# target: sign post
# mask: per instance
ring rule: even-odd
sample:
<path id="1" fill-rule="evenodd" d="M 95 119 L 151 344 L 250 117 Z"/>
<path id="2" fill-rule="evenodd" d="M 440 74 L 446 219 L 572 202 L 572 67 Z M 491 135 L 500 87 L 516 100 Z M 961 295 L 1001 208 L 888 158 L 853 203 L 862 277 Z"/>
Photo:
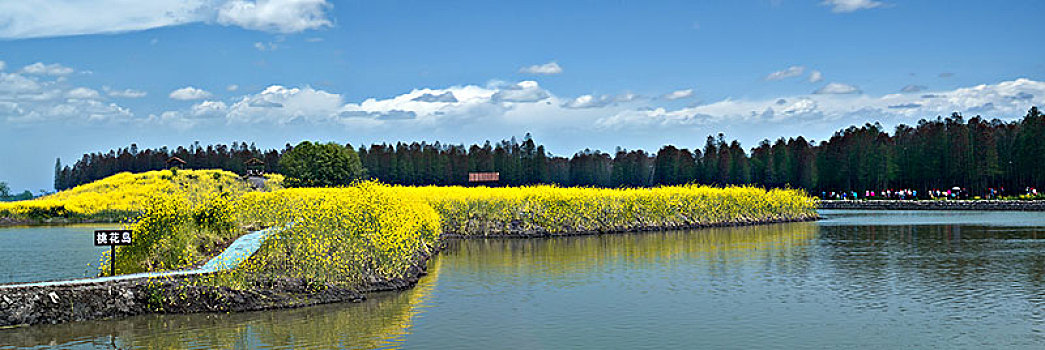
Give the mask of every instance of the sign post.
<path id="1" fill-rule="evenodd" d="M 499 182 L 499 172 L 470 172 L 468 181 L 471 183 L 482 182 Z"/>
<path id="2" fill-rule="evenodd" d="M 94 233 L 94 246 L 110 246 L 110 276 L 115 276 L 115 247 L 118 245 L 128 245 L 132 244 L 132 230 L 96 230 Z"/>

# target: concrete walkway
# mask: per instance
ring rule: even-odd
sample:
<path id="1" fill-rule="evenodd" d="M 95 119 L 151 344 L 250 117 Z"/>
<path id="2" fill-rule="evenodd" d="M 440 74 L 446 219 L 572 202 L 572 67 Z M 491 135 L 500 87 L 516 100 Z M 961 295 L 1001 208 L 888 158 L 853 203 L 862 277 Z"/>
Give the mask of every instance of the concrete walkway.
<path id="1" fill-rule="evenodd" d="M 285 226 L 279 226 L 249 233 L 238 238 L 227 248 L 223 252 L 200 267 L 191 269 L 166 271 L 162 272 L 147 272 L 104 277 L 80 279 L 24 283 L 0 285 L 0 290 L 27 287 L 41 287 L 100 283 L 117 281 L 152 278 L 198 275 L 233 269 L 255 253 L 267 237 L 273 233 L 281 231 Z"/>

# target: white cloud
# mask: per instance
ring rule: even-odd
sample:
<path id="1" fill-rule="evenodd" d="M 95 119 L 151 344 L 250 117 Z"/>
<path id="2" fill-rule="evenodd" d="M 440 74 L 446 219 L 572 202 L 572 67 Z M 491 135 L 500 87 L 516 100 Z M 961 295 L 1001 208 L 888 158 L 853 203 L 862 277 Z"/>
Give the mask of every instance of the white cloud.
<path id="1" fill-rule="evenodd" d="M 228 107 L 227 117 L 229 121 L 248 123 L 263 122 L 279 124 L 285 124 L 297 120 L 301 120 L 316 123 L 333 120 L 341 110 L 343 103 L 340 95 L 314 89 L 310 87 L 296 88 L 289 88 L 278 85 L 272 85 L 259 93 L 242 97 L 239 101 Z"/>
<path id="2" fill-rule="evenodd" d="M 455 97 L 451 91 L 447 91 L 441 94 L 425 93 L 420 96 L 414 98 L 410 101 L 426 102 L 433 103 L 455 103 L 460 101 Z"/>
<path id="3" fill-rule="evenodd" d="M 0 71 L 4 70 L 6 66 L 6 63 L 4 61 L 0 60 Z"/>
<path id="4" fill-rule="evenodd" d="M 52 80 L 46 80 L 45 77 L 29 76 L 18 73 L 0 73 L 0 121 L 7 123 L 27 124 L 32 123 L 50 123 L 54 125 L 103 122 L 112 121 L 128 121 L 133 115 L 129 109 L 113 103 L 105 103 L 98 100 L 100 93 L 92 89 L 81 87 L 69 88 L 62 77 Z"/>
<path id="5" fill-rule="evenodd" d="M 265 43 L 259 42 L 255 42 L 254 44 L 254 48 L 260 51 L 275 51 L 278 47 L 279 46 L 275 43 L 271 42 Z"/>
<path id="6" fill-rule="evenodd" d="M 130 89 L 125 89 L 123 90 L 114 90 L 108 91 L 108 95 L 112 97 L 123 98 L 139 98 L 147 96 L 147 92 L 138 90 Z"/>
<path id="7" fill-rule="evenodd" d="M 332 22 L 327 17 L 326 10 L 333 6 L 324 0 L 260 0 L 254 1 L 232 0 L 220 7 L 217 17 L 217 22 L 224 25 L 234 25 L 249 29 L 283 33 L 292 33 L 332 26 Z"/>
<path id="8" fill-rule="evenodd" d="M 345 102 L 342 95 L 309 87 L 290 87 L 275 85 L 240 97 L 232 102 L 203 99 L 181 109 L 135 117 L 128 108 L 98 100 L 103 93 L 86 88 L 71 86 L 53 77 L 0 72 L 0 120 L 7 123 L 65 124 L 110 122 L 168 126 L 177 130 L 201 130 L 205 128 L 234 128 L 245 124 L 278 128 L 295 127 L 312 130 L 367 130 L 372 134 L 418 137 L 422 136 L 466 138 L 470 135 L 513 134 L 523 130 L 570 140 L 603 140 L 608 135 L 634 135 L 664 142 L 665 138 L 724 131 L 743 139 L 746 132 L 760 138 L 802 134 L 811 137 L 826 136 L 845 125 L 881 121 L 884 125 L 906 123 L 958 111 L 967 115 L 980 114 L 989 117 L 1019 118 L 1031 105 L 1045 105 L 1045 82 L 1022 79 L 945 91 L 927 91 L 923 93 L 899 93 L 877 96 L 855 93 L 857 87 L 836 83 L 827 84 L 816 93 L 759 99 L 729 99 L 676 109 L 668 108 L 666 100 L 644 98 L 632 93 L 613 95 L 588 94 L 571 98 L 560 98 L 533 81 L 493 82 L 483 86 L 471 85 L 416 89 L 387 98 L 370 98 L 357 102 Z M 204 91 L 194 87 L 185 87 L 186 97 L 197 96 Z M 669 95 L 692 95 L 688 88 Z M 767 126 L 775 132 L 766 135 Z"/>
<path id="9" fill-rule="evenodd" d="M 675 100 L 692 97 L 694 93 L 693 89 L 685 89 L 681 90 L 677 90 L 669 93 L 662 96 L 662 98 L 669 100 Z"/>
<path id="10" fill-rule="evenodd" d="M 921 85 L 909 84 L 911 85 L 904 86 L 901 90 L 901 92 L 907 93 L 914 92 L 919 92 L 924 90 L 928 87 Z"/>
<path id="11" fill-rule="evenodd" d="M 608 106 L 616 100 L 612 97 L 607 95 L 596 96 L 588 94 L 587 95 L 583 95 L 568 101 L 562 104 L 563 107 L 576 109 L 583 108 L 596 108 Z"/>
<path id="12" fill-rule="evenodd" d="M 379 120 L 383 121 L 392 120 L 412 120 L 417 118 L 417 113 L 413 111 L 396 110 L 382 111 L 384 112 L 376 111 L 370 111 L 372 112 L 353 110 L 345 111 L 338 114 L 339 117 L 346 119 L 358 118 Z"/>
<path id="13" fill-rule="evenodd" d="M 802 66 L 791 66 L 786 69 L 778 71 L 771 73 L 764 78 L 769 81 L 776 80 L 780 80 L 788 78 L 795 77 L 802 75 L 806 68 Z"/>
<path id="14" fill-rule="evenodd" d="M 222 114 L 227 111 L 228 107 L 224 102 L 218 101 L 211 101 L 207 100 L 194 105 L 191 111 L 192 115 L 197 116 L 218 116 Z"/>
<path id="15" fill-rule="evenodd" d="M 330 26 L 327 10 L 333 6 L 324 0 L 260 0 L 254 1 L 232 0 L 160 0 L 138 1 L 113 0 L 77 1 L 59 0 L 36 0 L 32 1 L 0 1 L 0 38 L 10 39 L 127 32 L 199 22 L 243 27 L 248 29 L 282 33 L 290 33 Z"/>
<path id="16" fill-rule="evenodd" d="M 793 132 L 810 136 L 810 131 L 819 130 L 828 133 L 843 127 L 849 123 L 858 124 L 876 120 L 888 124 L 908 123 L 913 124 L 919 119 L 960 112 L 966 115 L 980 114 L 989 117 L 1019 118 L 1031 106 L 1045 104 L 1045 82 L 1021 79 L 993 84 L 987 84 L 947 91 L 937 91 L 931 94 L 891 94 L 875 97 L 859 94 L 814 94 L 756 100 L 735 100 L 729 99 L 699 106 L 670 110 L 662 108 L 628 110 L 597 119 L 594 123 L 597 127 L 618 130 L 674 130 L 680 127 L 695 129 L 705 129 L 709 127 L 742 126 L 763 123 L 779 123 L 780 127 L 795 127 Z M 765 137 L 778 135 L 759 135 Z"/>
<path id="17" fill-rule="evenodd" d="M 34 79 L 15 73 L 4 73 L 0 72 L 0 93 L 13 93 L 17 94 L 35 92 L 40 90 L 44 87 Z"/>
<path id="18" fill-rule="evenodd" d="M 177 118 L 186 119 L 180 126 L 197 125 L 203 122 L 205 116 L 223 115 L 228 123 L 281 125 L 298 124 L 317 125 L 336 124 L 359 127 L 378 127 L 409 122 L 408 128 L 429 127 L 459 126 L 492 120 L 501 122 L 522 123 L 538 120 L 561 120 L 562 114 L 535 112 L 548 110 L 567 111 L 575 109 L 560 107 L 566 102 L 553 96 L 533 81 L 522 81 L 517 83 L 493 82 L 484 87 L 472 85 L 458 86 L 442 89 L 419 89 L 387 99 L 372 98 L 356 103 L 345 103 L 341 95 L 308 87 L 293 88 L 276 85 L 270 86 L 259 93 L 245 95 L 238 101 L 227 106 L 208 101 L 195 105 L 191 109 L 168 114 L 152 115 L 151 121 L 174 125 Z M 619 96 L 599 98 L 605 103 L 635 100 L 637 96 L 629 93 Z"/>
<path id="19" fill-rule="evenodd" d="M 228 85 L 226 88 L 227 91 L 237 91 L 239 88 L 240 87 L 236 84 L 230 84 L 232 85 Z"/>
<path id="20" fill-rule="evenodd" d="M 74 72 L 73 68 L 66 67 L 56 63 L 52 64 L 45 64 L 41 62 L 38 62 L 22 68 L 21 72 L 28 74 L 41 75 L 52 75 L 57 76 L 70 74 Z"/>
<path id="21" fill-rule="evenodd" d="M 631 92 L 626 92 L 621 94 L 614 97 L 615 102 L 622 102 L 620 103 L 634 101 L 639 99 L 643 97 L 639 95 Z"/>
<path id="22" fill-rule="evenodd" d="M 525 74 L 548 75 L 552 75 L 561 74 L 564 70 L 555 62 L 549 62 L 549 63 L 538 65 L 534 65 L 526 67 L 520 68 L 519 72 Z"/>
<path id="23" fill-rule="evenodd" d="M 491 99 L 500 102 L 534 102 L 543 100 L 551 96 L 550 94 L 539 86 L 537 82 L 533 81 L 523 81 L 516 84 L 501 87 L 497 92 L 492 95 Z"/>
<path id="24" fill-rule="evenodd" d="M 154 114 L 150 114 L 144 122 L 155 125 L 161 125 L 181 131 L 185 131 L 196 127 L 206 121 L 206 118 L 201 118 L 183 113 L 178 111 L 165 111 L 158 115 Z"/>
<path id="25" fill-rule="evenodd" d="M 821 4 L 832 8 L 832 12 L 839 13 L 847 13 L 880 7 L 885 4 L 881 2 L 872 0 L 824 0 Z"/>
<path id="26" fill-rule="evenodd" d="M 811 83 L 815 83 L 823 80 L 823 78 L 822 73 L 818 70 L 814 70 L 810 73 L 809 77 L 809 80 L 807 80 Z"/>
<path id="27" fill-rule="evenodd" d="M 171 92 L 168 96 L 172 99 L 181 100 L 194 100 L 207 98 L 211 96 L 212 94 L 204 90 L 196 88 L 191 86 L 188 86 L 183 88 L 177 89 Z"/>
<path id="28" fill-rule="evenodd" d="M 842 83 L 832 82 L 814 91 L 814 94 L 858 94 L 862 92 L 859 88 L 853 85 L 844 84 Z"/>
<path id="29" fill-rule="evenodd" d="M 66 92 L 66 97 L 74 99 L 97 99 L 100 95 L 98 91 L 92 89 L 81 87 L 77 87 Z"/>

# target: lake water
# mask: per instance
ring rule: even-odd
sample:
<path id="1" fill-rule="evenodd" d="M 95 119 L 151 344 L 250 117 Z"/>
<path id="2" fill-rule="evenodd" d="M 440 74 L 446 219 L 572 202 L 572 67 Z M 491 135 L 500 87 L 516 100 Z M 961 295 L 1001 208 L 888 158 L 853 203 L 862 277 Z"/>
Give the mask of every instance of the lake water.
<path id="1" fill-rule="evenodd" d="M 362 304 L 337 304 L 290 310 L 228 314 L 160 315 L 0 330 L 0 348 L 291 348 L 445 348 L 449 349 L 586 348 L 703 348 L 734 349 L 853 348 L 1045 349 L 1045 213 L 987 212 L 823 211 L 824 221 L 735 228 L 522 240 L 457 240 L 430 263 L 430 274 L 408 292 L 378 294 Z"/>
<path id="2" fill-rule="evenodd" d="M 94 247 L 93 242 L 93 231 L 97 229 L 115 229 L 115 225 L 97 225 L 89 225 L 0 227 L 0 283 L 27 282 L 92 277 L 97 275 L 100 258 L 110 249 L 106 247 Z"/>

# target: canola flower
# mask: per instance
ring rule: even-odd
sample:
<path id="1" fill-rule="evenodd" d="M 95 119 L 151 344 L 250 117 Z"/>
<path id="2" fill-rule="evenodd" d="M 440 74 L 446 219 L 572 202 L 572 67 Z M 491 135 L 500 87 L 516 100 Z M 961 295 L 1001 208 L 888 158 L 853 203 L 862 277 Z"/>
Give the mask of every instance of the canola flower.
<path id="1" fill-rule="evenodd" d="M 234 174 L 218 170 L 180 170 L 118 175 L 36 200 L 0 204 L 0 215 L 12 216 L 53 215 L 88 217 L 95 215 L 121 215 L 134 218 L 126 227 L 135 231 L 135 244 L 118 248 L 117 273 L 127 273 L 181 268 L 200 263 L 246 231 L 269 227 L 282 227 L 264 241 L 259 251 L 236 268 L 211 277 L 212 283 L 243 287 L 280 278 L 297 278 L 328 285 L 352 286 L 403 276 L 438 244 L 441 236 L 476 237 L 507 234 L 535 235 L 583 232 L 592 233 L 791 220 L 815 217 L 816 201 L 800 190 L 747 187 L 718 188 L 694 185 L 628 189 L 566 188 L 545 185 L 507 188 L 465 187 L 418 187 L 392 186 L 369 181 L 338 188 L 309 188 L 281 189 L 279 176 L 270 179 L 263 190 L 253 189 Z M 101 272 L 108 268 L 107 254 L 99 265 Z"/>
<path id="2" fill-rule="evenodd" d="M 0 217 L 35 219 L 67 218 L 82 219 L 110 219 L 114 220 L 134 218 L 151 197 L 161 194 L 178 195 L 195 201 L 200 196 L 212 196 L 216 193 L 227 192 L 233 195 L 240 195 L 250 190 L 249 185 L 239 180 L 239 176 L 230 172 L 219 170 L 161 170 L 138 173 L 120 173 L 106 178 L 33 200 L 10 202 L 0 202 Z M 269 175 L 269 182 L 277 188 L 282 179 L 281 175 Z"/>
<path id="3" fill-rule="evenodd" d="M 692 185 L 628 189 L 566 188 L 551 186 L 536 186 L 505 188 L 465 187 L 395 187 L 404 197 L 427 202 L 438 212 L 443 220 L 443 233 L 468 237 L 505 234 L 552 234 L 578 232 L 606 232 L 737 223 L 749 223 L 776 220 L 790 220 L 815 217 L 816 202 L 800 190 L 782 189 L 766 190 L 754 187 L 736 187 L 720 188 Z"/>
<path id="4" fill-rule="evenodd" d="M 188 266 L 197 263 L 225 243 L 232 240 L 242 232 L 232 219 L 230 205 L 245 193 L 254 191 L 249 184 L 243 181 L 234 173 L 218 170 L 163 170 L 140 173 L 122 173 L 97 181 L 33 200 L 0 203 L 0 217 L 35 220 L 64 219 L 83 221 L 130 222 L 124 227 L 134 230 L 134 245 L 117 247 L 117 273 L 129 273 L 145 271 L 157 271 Z M 283 176 L 269 176 L 266 187 L 277 190 Z M 107 252 L 99 259 L 99 271 L 107 271 L 110 262 Z"/>
<path id="5" fill-rule="evenodd" d="M 246 276 L 300 278 L 331 284 L 356 285 L 369 276 L 400 277 L 414 263 L 420 254 L 429 254 L 440 234 L 440 219 L 436 212 L 424 202 L 404 200 L 392 187 L 373 182 L 363 182 L 344 188 L 309 188 L 251 193 L 241 198 L 238 208 L 239 221 L 259 226 L 286 225 L 285 229 L 268 238 L 257 254 L 239 267 L 237 273 Z"/>
<path id="6" fill-rule="evenodd" d="M 266 241 L 261 251 L 233 273 L 240 277 L 227 280 L 243 281 L 250 278 L 302 278 L 329 284 L 357 285 L 369 278 L 399 277 L 415 262 L 417 255 L 429 253 L 441 235 L 477 237 L 501 234 L 551 234 L 581 232 L 600 232 L 798 219 L 815 217 L 816 202 L 799 190 L 767 190 L 751 187 L 714 188 L 703 186 L 681 186 L 638 189 L 563 188 L 552 186 L 537 186 L 509 188 L 461 187 L 413 187 L 384 185 L 374 182 L 364 182 L 341 188 L 292 189 L 270 192 L 245 194 L 237 206 L 237 221 L 259 227 L 286 225 L 290 227 Z"/>

